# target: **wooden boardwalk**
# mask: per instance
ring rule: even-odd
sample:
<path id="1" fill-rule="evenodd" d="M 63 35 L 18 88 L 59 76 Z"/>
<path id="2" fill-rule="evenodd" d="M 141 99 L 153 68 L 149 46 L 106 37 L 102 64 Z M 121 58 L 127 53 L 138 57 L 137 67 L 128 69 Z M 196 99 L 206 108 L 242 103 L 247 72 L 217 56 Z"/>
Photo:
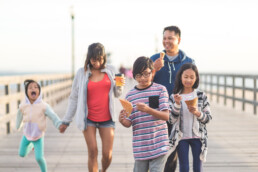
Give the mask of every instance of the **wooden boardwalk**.
<path id="1" fill-rule="evenodd" d="M 230 109 L 216 104 L 212 104 L 212 111 L 213 119 L 209 125 L 208 123 L 209 147 L 207 161 L 204 165 L 204 172 L 258 172 L 258 117 L 253 115 Z M 49 172 L 87 172 L 87 150 L 83 135 L 77 128 L 74 121 L 65 134 L 61 134 L 55 129 L 50 121 L 48 121 L 48 129 L 45 136 L 45 156 L 47 163 Z M 27 158 L 20 158 L 18 155 L 18 148 L 22 132 L 20 131 L 0 138 L 0 172 L 39 172 L 39 170 L 32 151 Z M 128 129 L 121 126 L 118 121 L 116 125 L 113 158 L 112 163 L 108 171 L 113 172 L 132 172 L 134 160 L 133 158 L 131 142 L 131 128 Z M 66 100 L 55 106 L 55 111 L 62 117 L 65 112 L 67 105 L 67 101 Z M 117 112 L 122 108 L 116 99 L 116 110 Z M 99 162 L 100 164 L 101 152 L 101 148 L 99 144 Z M 101 143 L 99 139 L 97 143 Z"/>

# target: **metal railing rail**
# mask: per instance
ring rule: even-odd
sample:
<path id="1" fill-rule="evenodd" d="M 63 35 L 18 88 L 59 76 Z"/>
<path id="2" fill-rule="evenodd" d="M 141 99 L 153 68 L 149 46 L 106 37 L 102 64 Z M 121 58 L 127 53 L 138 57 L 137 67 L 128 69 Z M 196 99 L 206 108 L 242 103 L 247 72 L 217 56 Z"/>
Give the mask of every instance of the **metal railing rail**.
<path id="1" fill-rule="evenodd" d="M 257 83 L 258 75 L 246 75 L 226 74 L 206 73 L 200 73 L 200 88 L 204 90 L 206 93 L 210 94 L 210 99 L 212 100 L 215 95 L 217 103 L 219 103 L 220 98 L 224 98 L 224 105 L 227 105 L 227 100 L 232 100 L 232 107 L 234 108 L 236 107 L 236 103 L 237 101 L 242 103 L 242 110 L 245 111 L 246 109 L 246 104 L 249 104 L 253 106 L 253 113 L 257 115 Z M 251 97 L 246 95 L 247 92 L 253 96 Z M 241 96 L 237 96 L 237 92 L 239 94 L 240 92 Z"/>

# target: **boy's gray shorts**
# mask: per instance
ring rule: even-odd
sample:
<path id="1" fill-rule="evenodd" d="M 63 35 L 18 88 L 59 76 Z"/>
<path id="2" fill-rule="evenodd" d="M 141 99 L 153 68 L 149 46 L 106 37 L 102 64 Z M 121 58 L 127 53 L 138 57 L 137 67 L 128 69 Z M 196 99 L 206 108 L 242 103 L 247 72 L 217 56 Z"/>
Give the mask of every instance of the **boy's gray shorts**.
<path id="1" fill-rule="evenodd" d="M 135 160 L 134 167 L 134 172 L 148 172 L 149 169 L 149 172 L 162 172 L 164 171 L 164 167 L 167 159 L 167 155 L 165 154 L 166 155 L 162 155 L 154 159 L 146 160 Z"/>

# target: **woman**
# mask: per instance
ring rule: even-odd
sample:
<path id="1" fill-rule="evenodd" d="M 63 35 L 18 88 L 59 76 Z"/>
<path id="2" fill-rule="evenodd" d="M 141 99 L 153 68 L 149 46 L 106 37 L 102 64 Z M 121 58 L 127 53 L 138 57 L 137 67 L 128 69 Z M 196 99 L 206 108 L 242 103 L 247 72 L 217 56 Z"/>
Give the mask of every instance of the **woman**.
<path id="1" fill-rule="evenodd" d="M 98 153 L 96 135 L 96 130 L 99 129 L 99 133 L 102 141 L 102 168 L 101 172 L 105 172 L 111 163 L 115 124 L 114 109 L 114 101 L 113 103 L 114 96 L 117 97 L 122 94 L 122 86 L 116 86 L 114 79 L 115 74 L 113 69 L 110 65 L 106 65 L 106 56 L 104 46 L 99 43 L 93 43 L 88 48 L 87 59 L 86 57 L 84 68 L 79 69 L 74 79 L 68 105 L 67 111 L 63 119 L 63 123 L 60 128 L 60 132 L 63 133 L 69 125 L 76 112 L 76 122 L 79 129 L 82 130 L 85 138 L 88 149 L 88 168 L 90 172 L 98 172 L 98 166 L 97 157 Z M 124 86 L 124 77 L 122 80 Z"/>

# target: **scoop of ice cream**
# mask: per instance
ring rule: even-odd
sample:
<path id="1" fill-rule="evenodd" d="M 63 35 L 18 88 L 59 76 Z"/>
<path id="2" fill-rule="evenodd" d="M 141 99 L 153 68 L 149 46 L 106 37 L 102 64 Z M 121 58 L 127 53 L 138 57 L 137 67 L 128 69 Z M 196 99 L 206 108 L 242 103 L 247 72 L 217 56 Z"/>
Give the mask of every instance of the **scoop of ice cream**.
<path id="1" fill-rule="evenodd" d="M 164 52 L 160 52 L 160 57 L 163 61 L 165 54 Z"/>

